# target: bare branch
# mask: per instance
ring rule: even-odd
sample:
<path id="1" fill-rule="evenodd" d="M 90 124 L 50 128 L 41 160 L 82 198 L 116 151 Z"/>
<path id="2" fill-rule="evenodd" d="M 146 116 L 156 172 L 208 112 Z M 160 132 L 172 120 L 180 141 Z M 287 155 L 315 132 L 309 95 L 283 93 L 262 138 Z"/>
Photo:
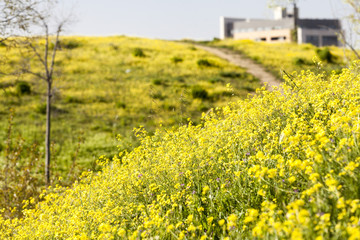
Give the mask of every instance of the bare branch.
<path id="1" fill-rule="evenodd" d="M 52 77 L 54 68 L 56 54 L 58 46 L 60 33 L 62 32 L 62 30 L 64 22 L 62 23 L 58 26 L 58 27 L 55 40 L 55 45 L 53 50 L 51 62 L 50 69 L 50 77 Z"/>
<path id="2" fill-rule="evenodd" d="M 48 26 L 45 22 L 44 24 L 45 32 L 45 42 L 44 59 L 45 69 L 44 69 L 46 73 L 47 80 L 49 81 L 49 76 L 48 59 L 49 42 L 49 31 Z"/>
<path id="3" fill-rule="evenodd" d="M 32 40 L 29 40 L 28 46 L 29 46 L 37 57 L 40 62 L 45 66 L 46 66 L 45 63 L 44 59 L 42 58 L 37 49 L 30 41 Z"/>
<path id="4" fill-rule="evenodd" d="M 24 73 L 30 74 L 37 77 L 37 78 L 41 79 L 46 80 L 46 78 L 40 74 L 35 72 L 33 72 L 28 69 L 22 69 L 20 70 Z"/>
<path id="5" fill-rule="evenodd" d="M 350 48 L 352 52 L 356 55 L 357 59 L 360 59 L 360 55 L 359 54 L 354 47 L 354 46 L 347 41 L 345 36 L 343 32 L 341 31 L 337 34 L 339 34 L 344 44 Z"/>

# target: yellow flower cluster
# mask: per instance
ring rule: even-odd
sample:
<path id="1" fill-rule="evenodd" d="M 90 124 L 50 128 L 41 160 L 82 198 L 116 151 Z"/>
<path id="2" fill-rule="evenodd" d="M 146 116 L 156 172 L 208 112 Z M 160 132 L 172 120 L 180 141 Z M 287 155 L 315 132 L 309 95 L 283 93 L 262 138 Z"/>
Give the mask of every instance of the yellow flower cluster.
<path id="1" fill-rule="evenodd" d="M 129 153 L 120 153 L 121 157 L 104 165 L 101 172 L 84 175 L 81 181 L 73 185 L 71 189 L 53 189 L 47 193 L 34 210 L 24 210 L 25 218 L 9 220 L 0 219 L 0 239 L 222 239 L 359 239 L 360 201 L 360 147 L 360 62 L 355 62 L 347 69 L 343 69 L 341 74 L 315 74 L 309 71 L 287 78 L 281 88 L 271 92 L 259 88 L 257 95 L 222 108 L 215 109 L 203 116 L 203 123 L 196 126 L 190 124 L 173 131 L 159 129 L 152 137 L 141 134 L 141 145 Z"/>

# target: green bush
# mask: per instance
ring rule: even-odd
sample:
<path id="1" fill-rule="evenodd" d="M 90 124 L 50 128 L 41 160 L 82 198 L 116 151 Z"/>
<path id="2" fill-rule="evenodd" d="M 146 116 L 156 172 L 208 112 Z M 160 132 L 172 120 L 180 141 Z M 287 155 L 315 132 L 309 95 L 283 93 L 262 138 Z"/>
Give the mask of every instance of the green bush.
<path id="1" fill-rule="evenodd" d="M 299 66 L 308 64 L 306 63 L 308 62 L 304 59 L 300 57 L 295 57 L 293 60 L 293 64 Z"/>
<path id="2" fill-rule="evenodd" d="M 163 84 L 163 80 L 159 79 L 153 79 L 152 82 L 152 84 L 157 85 L 162 85 Z"/>
<path id="3" fill-rule="evenodd" d="M 207 59 L 200 59 L 197 61 L 197 65 L 200 67 L 211 67 L 214 65 Z"/>
<path id="4" fill-rule="evenodd" d="M 151 96 L 154 100 L 155 99 L 163 100 L 167 97 L 160 92 L 155 92 L 157 93 L 152 93 Z"/>
<path id="5" fill-rule="evenodd" d="M 191 94 L 193 98 L 206 99 L 208 99 L 209 96 L 207 91 L 203 88 L 199 86 L 194 86 L 191 91 Z"/>
<path id="6" fill-rule="evenodd" d="M 112 44 L 110 44 L 110 46 L 113 50 L 117 51 L 119 48 L 119 46 Z"/>
<path id="7" fill-rule="evenodd" d="M 138 57 L 146 57 L 146 56 L 144 52 L 141 48 L 137 48 L 133 49 L 133 53 L 132 51 L 133 56 Z"/>
<path id="8" fill-rule="evenodd" d="M 249 92 L 254 92 L 257 90 L 253 87 L 249 86 L 245 86 L 241 88 Z"/>
<path id="9" fill-rule="evenodd" d="M 205 112 L 209 110 L 211 108 L 209 106 L 203 103 L 201 103 L 198 107 L 198 111 L 201 112 Z"/>
<path id="10" fill-rule="evenodd" d="M 222 82 L 224 81 L 220 78 L 215 78 L 217 77 L 213 78 L 212 78 L 208 80 L 208 82 L 213 84 L 221 82 Z"/>
<path id="11" fill-rule="evenodd" d="M 82 46 L 82 43 L 78 41 L 74 40 L 66 39 L 62 40 L 59 43 L 60 48 L 72 50 L 71 49 L 79 48 L 78 47 Z"/>
<path id="12" fill-rule="evenodd" d="M 84 102 L 80 99 L 76 97 L 72 96 L 67 96 L 64 98 L 64 102 L 67 103 L 82 103 Z"/>
<path id="13" fill-rule="evenodd" d="M 333 63 L 334 59 L 334 57 L 332 53 L 330 51 L 328 47 L 324 47 L 326 48 L 318 48 L 316 49 L 316 53 L 319 58 L 321 61 L 325 61 L 329 63 Z"/>
<path id="14" fill-rule="evenodd" d="M 175 76 L 173 79 L 178 82 L 182 83 L 186 82 L 185 81 L 184 77 L 180 76 Z"/>
<path id="15" fill-rule="evenodd" d="M 222 40 L 216 37 L 214 37 L 212 41 L 213 43 L 221 41 Z"/>
<path id="16" fill-rule="evenodd" d="M 46 103 L 40 103 L 42 104 L 38 104 L 35 109 L 36 112 L 42 114 L 46 114 L 46 107 L 47 107 Z"/>
<path id="17" fill-rule="evenodd" d="M 183 62 L 183 59 L 180 57 L 175 56 L 170 59 L 172 63 L 173 62 L 175 64 L 182 62 Z"/>
<path id="18" fill-rule="evenodd" d="M 16 83 L 16 93 L 19 95 L 27 95 L 31 93 L 31 87 L 29 83 L 23 81 Z"/>
<path id="19" fill-rule="evenodd" d="M 119 108 L 125 109 L 126 108 L 126 104 L 124 102 L 120 101 L 119 101 L 117 102 L 116 103 L 116 107 Z"/>
<path id="20" fill-rule="evenodd" d="M 221 77 L 230 78 L 239 78 L 243 76 L 243 74 L 238 72 L 221 72 L 220 75 Z"/>

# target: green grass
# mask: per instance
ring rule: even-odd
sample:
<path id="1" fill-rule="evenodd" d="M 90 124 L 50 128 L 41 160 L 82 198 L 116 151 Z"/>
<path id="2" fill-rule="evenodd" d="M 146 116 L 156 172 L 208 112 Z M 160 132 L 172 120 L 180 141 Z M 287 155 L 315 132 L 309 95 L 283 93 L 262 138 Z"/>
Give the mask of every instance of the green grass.
<path id="1" fill-rule="evenodd" d="M 76 165 L 82 169 L 91 168 L 98 157 L 103 154 L 111 157 L 117 150 L 117 144 L 120 149 L 131 149 L 138 143 L 133 134 L 133 128 L 142 125 L 151 133 L 161 124 L 166 127 L 177 127 L 187 123 L 188 117 L 198 124 L 202 112 L 214 107 L 222 106 L 229 102 L 244 98 L 250 92 L 260 86 L 258 80 L 241 69 L 190 45 L 165 41 L 118 36 L 114 37 L 64 37 L 61 41 L 56 64 L 56 74 L 53 87 L 52 129 L 53 171 L 66 173 L 73 164 L 73 156 L 80 144 L 79 151 L 76 155 Z M 27 74 L 19 76 L 0 76 L 0 82 L 2 89 L 0 93 L 0 124 L 1 128 L 0 139 L 5 139 L 10 107 L 14 109 L 14 134 L 21 134 L 29 144 L 36 140 L 42 146 L 45 130 L 45 82 Z M 18 68 L 21 57 L 16 50 L 8 51 L 4 48 L 0 48 L 1 53 L 7 56 L 7 63 L 1 66 L 6 72 Z M 207 92 L 206 97 L 198 98 L 192 93 L 199 88 Z M 39 70 L 41 66 L 32 60 L 31 64 L 34 70 Z M 211 65 L 204 67 L 198 64 L 205 59 Z M 124 140 L 119 146 L 116 137 L 119 133 Z M 228 94 L 227 82 L 232 85 L 232 93 Z M 222 76 L 228 72 L 230 76 Z M 220 79 L 214 83 L 212 79 Z M 83 138 L 79 143 L 79 137 Z"/>

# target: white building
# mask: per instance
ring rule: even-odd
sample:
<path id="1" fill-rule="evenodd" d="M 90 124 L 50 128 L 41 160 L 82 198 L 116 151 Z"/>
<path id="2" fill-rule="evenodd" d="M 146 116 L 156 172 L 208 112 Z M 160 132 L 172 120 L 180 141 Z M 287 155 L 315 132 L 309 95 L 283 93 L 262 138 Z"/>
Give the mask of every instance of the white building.
<path id="1" fill-rule="evenodd" d="M 257 41 L 274 42 L 289 42 L 296 41 L 299 43 L 310 43 L 316 46 L 326 46 L 333 45 L 337 46 L 341 45 L 337 35 L 342 30 L 340 20 L 336 19 L 304 19 L 298 18 L 298 8 L 294 7 L 293 11 L 289 12 L 284 8 L 275 8 L 273 20 L 263 19 L 245 19 L 220 17 L 220 38 L 249 39 Z"/>

